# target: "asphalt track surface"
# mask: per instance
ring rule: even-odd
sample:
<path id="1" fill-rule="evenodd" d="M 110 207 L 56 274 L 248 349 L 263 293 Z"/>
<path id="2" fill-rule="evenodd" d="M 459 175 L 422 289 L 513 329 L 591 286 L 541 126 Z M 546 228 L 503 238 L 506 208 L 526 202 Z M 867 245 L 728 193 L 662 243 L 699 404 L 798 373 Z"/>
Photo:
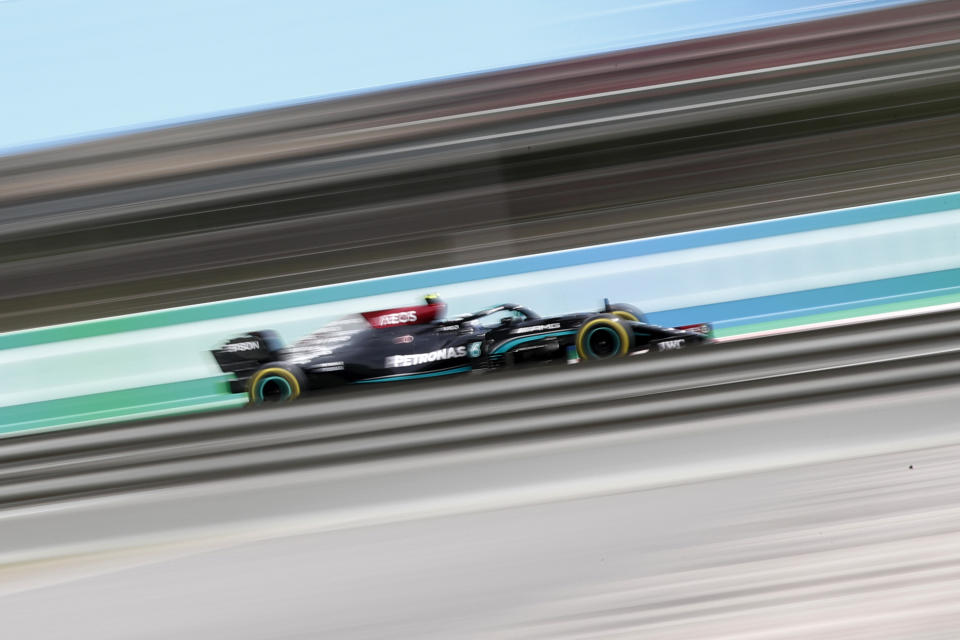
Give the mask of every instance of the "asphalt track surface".
<path id="1" fill-rule="evenodd" d="M 956 311 L 698 349 L 659 360 L 638 359 L 604 367 L 569 367 L 459 385 L 417 386 L 384 397 L 382 407 L 346 398 L 325 405 L 306 403 L 278 411 L 242 412 L 116 428 L 14 438 L 5 442 L 0 517 L 0 614 L 11 637 L 52 638 L 671 638 L 951 638 L 960 620 L 960 466 L 958 336 Z M 505 385 L 530 392 L 527 412 L 508 394 L 483 400 L 486 385 Z M 318 459 L 316 446 L 339 451 L 359 444 L 364 454 Z M 190 468 L 227 470 L 217 452 L 244 472 L 199 475 Z M 14 499 L 23 488 L 51 491 L 46 500 Z M 172 458 L 181 482 L 157 481 Z M 441 430 L 427 429 L 422 416 L 432 416 Z M 258 468 L 257 456 L 279 464 Z"/>
<path id="2" fill-rule="evenodd" d="M 2 516 L 5 531 L 16 531 L 16 518 L 34 518 L 50 527 L 70 523 L 77 534 L 110 524 L 118 531 L 138 527 L 156 534 L 120 551 L 79 552 L 55 560 L 6 564 L 0 572 L 0 614 L 9 637 L 103 639 L 193 637 L 216 638 L 638 638 L 953 638 L 960 619 L 960 465 L 960 437 L 955 420 L 960 388 L 951 384 L 852 397 L 692 421 L 668 427 L 452 454 L 441 452 L 410 465 L 399 461 L 355 468 L 340 479 L 361 490 L 344 497 L 322 472 L 283 473 L 266 482 L 233 481 L 207 488 L 158 491 L 130 499 L 80 501 L 65 507 Z M 209 525 L 188 535 L 176 535 L 176 528 L 189 520 Z M 250 525 L 252 517 L 270 513 L 272 519 Z M 330 501 L 350 505 L 330 511 Z"/>

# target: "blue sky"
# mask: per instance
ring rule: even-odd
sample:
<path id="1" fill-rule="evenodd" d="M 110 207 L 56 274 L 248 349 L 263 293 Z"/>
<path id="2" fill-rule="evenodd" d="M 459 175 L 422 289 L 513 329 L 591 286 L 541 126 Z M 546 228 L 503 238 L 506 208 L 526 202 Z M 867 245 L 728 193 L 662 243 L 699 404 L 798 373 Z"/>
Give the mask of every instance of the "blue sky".
<path id="1" fill-rule="evenodd" d="M 51 144 L 380 87 L 825 16 L 902 4 L 903 0 L 487 0 L 467 2 L 452 0 L 166 0 L 0 0 L 0 154 Z"/>

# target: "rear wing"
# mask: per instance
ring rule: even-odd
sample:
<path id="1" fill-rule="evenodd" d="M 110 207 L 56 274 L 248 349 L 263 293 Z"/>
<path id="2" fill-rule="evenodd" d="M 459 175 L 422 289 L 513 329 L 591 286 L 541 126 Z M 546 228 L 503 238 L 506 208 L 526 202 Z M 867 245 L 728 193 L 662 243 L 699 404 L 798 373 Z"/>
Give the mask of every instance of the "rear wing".
<path id="1" fill-rule="evenodd" d="M 263 364 L 280 359 L 280 352 L 283 348 L 283 342 L 275 331 L 254 331 L 231 339 L 221 346 L 211 352 L 221 370 L 225 373 L 235 373 L 238 379 L 243 380 L 248 377 Z"/>

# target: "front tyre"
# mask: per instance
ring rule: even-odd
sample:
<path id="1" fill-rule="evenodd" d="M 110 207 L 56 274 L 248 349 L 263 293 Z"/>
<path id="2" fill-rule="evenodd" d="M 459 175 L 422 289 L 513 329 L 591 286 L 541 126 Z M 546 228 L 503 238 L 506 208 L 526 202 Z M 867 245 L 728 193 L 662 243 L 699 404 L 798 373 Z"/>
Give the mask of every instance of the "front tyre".
<path id="1" fill-rule="evenodd" d="M 275 362 L 264 365 L 251 376 L 247 389 L 249 404 L 254 405 L 287 402 L 297 399 L 306 387 L 306 380 L 302 371 L 294 365 L 280 362 Z"/>
<path id="2" fill-rule="evenodd" d="M 579 357 L 583 360 L 606 360 L 625 356 L 632 350 L 634 345 L 633 332 L 623 325 L 619 317 L 613 315 L 605 314 L 590 318 L 583 323 L 576 336 L 576 347 Z"/>

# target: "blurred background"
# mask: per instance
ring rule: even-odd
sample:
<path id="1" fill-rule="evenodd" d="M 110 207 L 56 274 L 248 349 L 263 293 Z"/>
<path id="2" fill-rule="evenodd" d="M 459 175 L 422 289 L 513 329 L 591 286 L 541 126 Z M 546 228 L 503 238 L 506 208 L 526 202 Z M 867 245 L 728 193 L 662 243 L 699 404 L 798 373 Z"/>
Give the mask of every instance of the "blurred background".
<path id="1" fill-rule="evenodd" d="M 0 352 L 0 613 L 15 637 L 486 638 L 952 638 L 958 622 L 956 479 L 960 311 L 960 1 L 752 0 L 550 1 L 463 3 L 180 1 L 158 3 L 0 0 Z M 712 323 L 718 344 L 679 354 L 374 389 L 348 389 L 267 411 L 245 409 L 209 351 L 244 330 L 273 329 L 288 343 L 349 312 L 404 306 L 436 290 L 456 315 L 509 300 L 547 315 L 596 309 L 605 298 L 639 305 L 656 325 Z"/>

